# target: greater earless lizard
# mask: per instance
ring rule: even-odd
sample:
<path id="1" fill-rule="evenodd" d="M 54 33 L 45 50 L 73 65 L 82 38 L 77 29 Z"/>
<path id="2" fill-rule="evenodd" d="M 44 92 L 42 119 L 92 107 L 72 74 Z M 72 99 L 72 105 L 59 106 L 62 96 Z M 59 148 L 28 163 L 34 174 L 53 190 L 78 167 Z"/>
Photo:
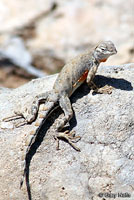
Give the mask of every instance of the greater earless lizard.
<path id="1" fill-rule="evenodd" d="M 70 99 L 69 98 L 80 85 L 86 80 L 87 84 L 90 86 L 95 75 L 99 65 L 101 62 L 105 62 L 110 56 L 115 54 L 118 52 L 117 51 L 112 41 L 106 41 L 101 43 L 98 46 L 92 50 L 88 50 L 74 58 L 63 67 L 56 80 L 54 84 L 53 89 L 51 92 L 42 94 L 37 96 L 32 107 L 31 111 L 27 116 L 25 120 L 28 123 L 34 121 L 38 111 L 41 102 L 45 102 L 42 107 L 42 111 L 38 114 L 38 118 L 36 123 L 35 124 L 36 128 L 37 126 L 35 133 L 34 131 L 29 134 L 29 144 L 28 144 L 24 161 L 24 169 L 23 176 L 21 182 L 21 186 L 22 186 L 24 178 L 26 174 L 26 156 L 28 153 L 32 144 L 33 144 L 38 133 L 39 128 L 43 119 L 44 121 L 53 111 L 57 105 L 60 106 L 64 113 L 64 117 L 57 125 L 55 137 L 58 142 L 60 138 L 61 138 L 65 139 L 75 150 L 79 151 L 81 150 L 72 143 L 75 138 L 77 140 L 81 137 L 77 136 L 74 136 L 73 132 L 66 131 L 64 132 L 60 132 L 66 123 L 69 122 L 73 115 L 73 111 L 71 105 Z"/>

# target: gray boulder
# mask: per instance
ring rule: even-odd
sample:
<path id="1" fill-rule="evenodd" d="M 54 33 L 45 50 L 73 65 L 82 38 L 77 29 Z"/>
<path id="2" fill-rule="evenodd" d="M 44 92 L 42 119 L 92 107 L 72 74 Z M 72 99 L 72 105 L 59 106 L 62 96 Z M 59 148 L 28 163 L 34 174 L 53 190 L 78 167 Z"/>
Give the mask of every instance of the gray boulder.
<path id="1" fill-rule="evenodd" d="M 82 85 L 74 94 L 71 99 L 75 115 L 71 121 L 69 127 L 77 132 L 75 133 L 81 136 L 81 140 L 76 144 L 82 151 L 77 153 L 67 142 L 60 141 L 60 150 L 56 151 L 56 144 L 53 136 L 55 132 L 55 126 L 58 120 L 64 116 L 59 108 L 47 121 L 43 126 L 38 137 L 29 154 L 29 177 L 26 178 L 30 185 L 31 193 L 28 194 L 25 183 L 20 191 L 19 186 L 21 175 L 21 158 L 23 147 L 25 137 L 34 129 L 33 124 L 26 125 L 18 128 L 13 127 L 16 122 L 3 122 L 3 118 L 16 114 L 24 113 L 24 109 L 29 109 L 35 96 L 40 93 L 51 90 L 54 82 L 57 75 L 42 78 L 34 80 L 16 89 L 11 89 L 1 88 L 0 93 L 0 149 L 1 153 L 0 166 L 0 200 L 19 200 L 28 199 L 27 195 L 34 200 L 87 200 L 92 199 L 97 200 L 111 198 L 130 200 L 134 199 L 134 110 L 133 112 L 134 104 L 134 83 L 133 79 L 134 75 L 134 63 L 117 66 L 100 66 L 94 82 L 101 87 L 107 85 L 113 87 L 112 94 L 97 94 L 90 91 L 86 84 Z"/>

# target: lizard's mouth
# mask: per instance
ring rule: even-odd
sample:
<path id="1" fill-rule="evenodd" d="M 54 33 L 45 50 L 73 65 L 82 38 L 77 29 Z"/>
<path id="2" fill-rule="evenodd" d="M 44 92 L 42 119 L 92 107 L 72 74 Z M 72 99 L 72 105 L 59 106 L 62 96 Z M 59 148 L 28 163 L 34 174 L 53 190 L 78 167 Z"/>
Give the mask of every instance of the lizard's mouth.
<path id="1" fill-rule="evenodd" d="M 117 52 L 116 48 L 114 54 L 118 53 Z"/>
<path id="2" fill-rule="evenodd" d="M 113 51 L 109 53 L 112 55 L 117 54 L 117 50 L 115 49 L 113 50 L 111 50 Z"/>

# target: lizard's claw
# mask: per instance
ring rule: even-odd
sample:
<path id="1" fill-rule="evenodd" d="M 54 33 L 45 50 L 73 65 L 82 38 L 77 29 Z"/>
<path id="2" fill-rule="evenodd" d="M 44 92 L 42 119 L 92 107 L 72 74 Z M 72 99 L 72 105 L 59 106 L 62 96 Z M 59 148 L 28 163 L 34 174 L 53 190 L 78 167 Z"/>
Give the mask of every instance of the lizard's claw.
<path id="1" fill-rule="evenodd" d="M 7 122 L 15 120 L 20 119 L 23 117 L 21 116 L 17 115 L 19 116 L 15 115 L 14 116 L 8 117 L 3 119 L 4 122 Z"/>
<path id="2" fill-rule="evenodd" d="M 27 124 L 27 121 L 22 117 L 24 116 L 18 115 L 13 115 L 15 116 L 8 117 L 3 119 L 4 123 L 5 122 L 15 121 L 13 123 L 16 128 L 17 128 L 26 124 Z"/>
<path id="3" fill-rule="evenodd" d="M 17 128 L 21 126 L 23 126 L 27 124 L 27 121 L 25 120 L 21 121 L 23 122 L 19 122 L 15 124 L 16 129 Z"/>
<path id="4" fill-rule="evenodd" d="M 58 144 L 57 145 L 57 149 L 59 149 L 59 139 L 65 139 L 76 151 L 80 151 L 80 150 L 77 146 L 72 143 L 74 143 L 78 142 L 81 138 L 80 136 L 75 136 L 75 131 L 71 131 L 69 132 L 68 130 L 64 132 L 58 132 L 58 133 L 55 139 L 57 140 Z"/>

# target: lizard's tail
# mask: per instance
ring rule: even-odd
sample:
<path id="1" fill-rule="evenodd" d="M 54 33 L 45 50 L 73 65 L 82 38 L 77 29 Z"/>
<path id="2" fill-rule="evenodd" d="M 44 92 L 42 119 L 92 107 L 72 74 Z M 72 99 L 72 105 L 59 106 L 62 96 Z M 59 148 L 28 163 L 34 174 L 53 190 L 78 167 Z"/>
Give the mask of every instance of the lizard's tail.
<path id="1" fill-rule="evenodd" d="M 27 163 L 26 158 L 27 160 L 27 154 L 28 154 L 30 149 L 32 145 L 35 141 L 38 134 L 39 133 L 42 122 L 43 120 L 43 124 L 44 123 L 48 116 L 54 111 L 57 106 L 55 107 L 54 108 L 55 104 L 54 102 L 48 102 L 45 104 L 40 105 L 38 118 L 37 119 L 35 123 L 35 127 L 36 129 L 31 131 L 28 135 L 25 142 L 26 152 L 25 150 L 23 151 L 22 162 L 23 162 L 22 165 L 23 165 L 22 168 L 24 169 L 22 173 L 22 177 L 20 183 L 20 188 L 22 187 L 24 180 L 25 177 L 27 172 Z"/>

